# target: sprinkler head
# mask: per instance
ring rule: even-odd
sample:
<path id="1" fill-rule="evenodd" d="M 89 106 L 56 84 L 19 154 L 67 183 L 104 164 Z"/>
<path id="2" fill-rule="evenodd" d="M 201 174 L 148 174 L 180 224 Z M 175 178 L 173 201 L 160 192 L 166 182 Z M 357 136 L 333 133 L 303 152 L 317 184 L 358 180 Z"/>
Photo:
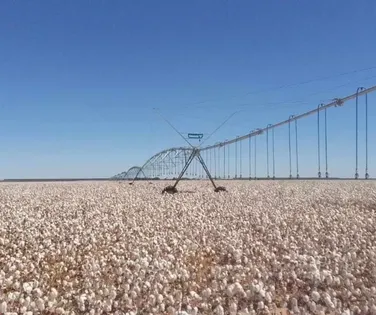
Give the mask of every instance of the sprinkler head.
<path id="1" fill-rule="evenodd" d="M 131 183 L 130 181 L 129 185 L 133 185 L 132 181 Z"/>
<path id="2" fill-rule="evenodd" d="M 171 186 L 167 186 L 167 187 L 163 189 L 162 194 L 167 193 L 174 194 L 178 192 L 176 188 L 177 187 Z"/>

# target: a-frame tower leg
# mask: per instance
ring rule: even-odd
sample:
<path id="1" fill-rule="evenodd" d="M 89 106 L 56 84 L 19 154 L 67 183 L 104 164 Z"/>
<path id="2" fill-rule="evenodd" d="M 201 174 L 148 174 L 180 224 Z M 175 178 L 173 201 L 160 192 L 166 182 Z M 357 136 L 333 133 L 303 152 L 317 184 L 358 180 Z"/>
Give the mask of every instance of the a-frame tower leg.
<path id="1" fill-rule="evenodd" d="M 223 187 L 219 186 L 218 187 L 216 186 L 212 177 L 202 157 L 201 158 L 200 150 L 196 148 L 194 148 L 186 163 L 175 182 L 173 186 L 168 186 L 161 192 L 164 193 L 166 192 L 171 193 L 176 193 L 177 191 L 176 187 L 179 182 L 184 175 L 190 165 L 196 156 L 205 171 L 211 182 L 214 187 L 214 191 L 217 192 L 221 191 L 225 191 L 227 190 Z"/>

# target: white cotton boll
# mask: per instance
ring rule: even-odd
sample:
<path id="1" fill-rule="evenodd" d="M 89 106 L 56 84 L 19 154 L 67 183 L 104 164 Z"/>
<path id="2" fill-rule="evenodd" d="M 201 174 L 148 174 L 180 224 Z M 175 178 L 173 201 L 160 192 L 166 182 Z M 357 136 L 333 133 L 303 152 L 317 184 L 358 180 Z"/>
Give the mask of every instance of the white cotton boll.
<path id="1" fill-rule="evenodd" d="M 308 309 L 313 313 L 315 313 L 317 309 L 316 304 L 315 302 L 309 302 L 308 305 Z"/>
<path id="2" fill-rule="evenodd" d="M 236 285 L 232 284 L 228 286 L 226 290 L 227 295 L 230 297 L 232 297 L 235 293 L 235 286 Z"/>
<path id="3" fill-rule="evenodd" d="M 219 305 L 215 308 L 214 313 L 216 315 L 224 315 L 224 310 L 222 306 L 220 305 Z"/>
<path id="4" fill-rule="evenodd" d="M 50 293 L 49 296 L 49 300 L 51 301 L 55 301 L 58 295 L 58 293 L 56 289 L 54 288 L 52 288 Z"/>
<path id="5" fill-rule="evenodd" d="M 320 294 L 316 291 L 312 291 L 311 296 L 312 300 L 317 303 L 320 299 Z"/>
<path id="6" fill-rule="evenodd" d="M 172 304 L 176 303 L 175 302 L 174 299 L 172 295 L 168 295 L 167 298 L 167 303 Z"/>
<path id="7" fill-rule="evenodd" d="M 23 282 L 23 289 L 26 294 L 31 294 L 32 290 L 33 290 L 33 286 L 29 283 L 25 282 L 24 284 Z"/>
<path id="8" fill-rule="evenodd" d="M 39 298 L 38 298 L 35 303 L 38 310 L 40 311 L 44 311 L 45 308 L 45 304 L 43 299 Z"/>
<path id="9" fill-rule="evenodd" d="M 5 301 L 1 303 L 0 306 L 0 313 L 4 313 L 7 312 L 7 304 Z"/>
<path id="10" fill-rule="evenodd" d="M 272 303 L 272 296 L 270 292 L 267 292 L 265 296 L 265 300 L 268 304 Z"/>
<path id="11" fill-rule="evenodd" d="M 43 293 L 42 292 L 39 288 L 35 288 L 37 289 L 34 289 L 34 292 L 37 298 L 38 296 L 38 298 L 42 297 Z"/>
<path id="12" fill-rule="evenodd" d="M 264 303 L 262 302 L 264 301 L 259 301 L 257 305 L 257 310 L 263 310 L 265 307 Z"/>
<path id="13" fill-rule="evenodd" d="M 199 308 L 195 307 L 188 313 L 191 315 L 198 315 L 198 309 Z"/>
<path id="14" fill-rule="evenodd" d="M 205 288 L 207 289 L 203 290 L 201 295 L 204 299 L 208 299 L 211 295 L 211 289 L 209 288 Z"/>
<path id="15" fill-rule="evenodd" d="M 156 297 L 154 295 L 150 295 L 148 301 L 151 306 L 154 306 L 156 303 Z"/>
<path id="16" fill-rule="evenodd" d="M 167 308 L 167 313 L 170 315 L 175 315 L 175 311 L 174 307 L 170 306 Z"/>
<path id="17" fill-rule="evenodd" d="M 157 303 L 160 304 L 163 302 L 164 298 L 162 294 L 159 294 L 157 297 Z"/>
<path id="18" fill-rule="evenodd" d="M 349 309 L 344 310 L 341 314 L 342 315 L 351 315 L 351 313 Z"/>
<path id="19" fill-rule="evenodd" d="M 134 301 L 136 299 L 138 295 L 137 294 L 133 289 L 131 292 L 130 290 L 130 296 Z"/>
<path id="20" fill-rule="evenodd" d="M 252 299 L 254 295 L 253 291 L 249 290 L 247 290 L 246 295 L 248 300 L 251 300 Z"/>
<path id="21" fill-rule="evenodd" d="M 373 303 L 373 305 L 371 305 L 369 310 L 371 315 L 376 315 L 376 307 Z"/>
<path id="22" fill-rule="evenodd" d="M 329 309 L 334 309 L 335 307 L 333 303 L 329 294 L 328 293 L 324 293 L 323 296 L 324 301 L 327 307 L 331 308 Z"/>
<path id="23" fill-rule="evenodd" d="M 237 315 L 237 311 L 238 307 L 236 303 L 235 302 L 231 302 L 229 306 L 229 314 L 232 315 Z"/>
<path id="24" fill-rule="evenodd" d="M 109 298 L 112 300 L 114 300 L 116 298 L 117 294 L 116 290 L 114 287 L 110 292 L 109 294 Z"/>

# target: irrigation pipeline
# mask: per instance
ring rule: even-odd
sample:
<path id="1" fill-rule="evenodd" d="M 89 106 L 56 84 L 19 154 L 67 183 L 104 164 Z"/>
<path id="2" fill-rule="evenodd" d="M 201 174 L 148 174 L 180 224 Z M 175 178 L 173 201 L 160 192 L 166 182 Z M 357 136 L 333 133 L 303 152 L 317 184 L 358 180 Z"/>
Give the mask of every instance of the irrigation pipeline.
<path id="1" fill-rule="evenodd" d="M 294 117 L 272 125 L 268 125 L 267 127 L 255 130 L 250 133 L 234 139 L 226 141 L 213 145 L 200 148 L 200 151 L 210 150 L 219 146 L 229 145 L 230 144 L 238 142 L 236 141 L 241 141 L 251 137 L 257 136 L 257 135 L 261 134 L 267 130 L 273 129 L 290 123 L 291 122 L 315 114 L 320 111 L 323 111 L 328 108 L 333 107 L 341 106 L 348 101 L 375 91 L 376 91 L 376 86 L 366 89 L 362 89 L 364 90 L 358 92 L 341 99 L 336 99 L 330 103 L 317 108 L 302 114 L 294 116 Z"/>
<path id="2" fill-rule="evenodd" d="M 355 99 L 355 175 L 355 179 L 359 179 L 359 119 L 363 120 L 363 117 L 359 117 L 359 107 L 364 95 L 365 103 L 365 179 L 369 179 L 368 122 L 368 93 L 376 91 L 376 86 L 366 89 L 360 86 L 354 94 L 339 99 L 335 99 L 326 105 L 322 104 L 318 105 L 315 109 L 299 115 L 290 115 L 288 119 L 275 124 L 269 124 L 264 128 L 251 130 L 248 134 L 241 136 L 222 142 L 218 142 L 213 145 L 204 147 L 180 147 L 167 149 L 156 154 L 146 161 L 142 167 L 132 167 L 127 171 L 114 176 L 113 178 L 123 178 L 132 177 L 133 181 L 137 178 L 138 174 L 144 174 L 143 170 L 148 169 L 155 176 L 160 176 L 177 174 L 179 163 L 179 167 L 189 162 L 194 162 L 185 169 L 192 175 L 196 177 L 203 177 L 204 172 L 198 170 L 199 165 L 198 160 L 190 161 L 192 150 L 197 150 L 198 154 L 206 151 L 204 155 L 206 159 L 205 167 L 213 171 L 214 178 L 226 178 L 226 157 L 227 159 L 227 178 L 231 178 L 234 171 L 235 178 L 243 178 L 243 147 L 241 141 L 248 139 L 249 141 L 248 147 L 249 163 L 249 179 L 253 178 L 257 179 L 257 136 L 266 132 L 266 178 L 270 178 L 271 174 L 270 159 L 270 153 L 272 153 L 272 178 L 276 177 L 275 144 L 275 128 L 288 124 L 289 178 L 293 178 L 293 166 L 292 168 L 293 153 L 291 133 L 295 132 L 295 146 L 296 178 L 299 178 L 299 161 L 298 124 L 299 119 L 312 115 L 317 115 L 317 156 L 318 162 L 317 169 L 319 178 L 324 177 L 324 162 L 325 164 L 325 178 L 329 178 L 328 167 L 328 133 L 327 108 L 341 106 L 346 102 Z M 234 151 L 235 159 L 230 155 L 231 144 L 234 144 Z M 223 147 L 223 172 L 221 165 L 221 147 Z M 294 131 L 292 131 L 291 125 L 294 121 Z M 134 179 L 132 174 L 137 171 L 137 173 Z M 234 163 L 234 170 L 229 166 Z M 227 158 L 226 155 L 226 147 L 227 145 Z M 321 114 L 323 110 L 323 118 Z M 209 177 L 209 173 L 205 174 Z"/>

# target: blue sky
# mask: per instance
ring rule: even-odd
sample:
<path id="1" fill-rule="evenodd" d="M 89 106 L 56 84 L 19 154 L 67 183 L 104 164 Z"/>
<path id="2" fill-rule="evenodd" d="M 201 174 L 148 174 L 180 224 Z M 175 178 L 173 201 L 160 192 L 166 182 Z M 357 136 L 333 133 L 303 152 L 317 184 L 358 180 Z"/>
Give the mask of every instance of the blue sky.
<path id="1" fill-rule="evenodd" d="M 225 1 L 221 0 L 191 1 L 53 0 L 16 1 L 2 0 L 0 6 L 0 178 L 112 176 L 134 165 L 140 165 L 150 156 L 166 148 L 185 144 L 153 110 L 155 106 L 183 132 L 201 132 L 208 134 L 233 112 L 242 109 L 208 143 L 212 143 L 244 134 L 251 130 L 305 111 L 331 99 L 354 93 L 358 86 L 368 87 L 376 84 L 376 28 L 376 4 L 375 0 L 341 1 Z M 330 171 L 335 176 L 354 176 L 354 102 L 349 102 L 345 108 L 328 110 Z M 316 175 L 316 116 L 298 124 L 302 175 Z M 287 127 L 276 130 L 278 175 L 288 174 Z M 369 95 L 370 113 L 369 139 L 376 137 L 376 93 Z M 360 125 L 360 174 L 364 174 L 364 128 Z M 329 78 L 287 88 L 274 88 L 302 82 L 322 77 Z M 376 151 L 370 145 L 370 161 L 376 161 Z M 371 175 L 376 175 L 376 165 L 370 163 Z M 360 116 L 364 117 L 363 99 Z M 260 161 L 264 159 L 260 144 Z M 351 71 L 366 68 L 372 69 L 356 72 Z"/>

